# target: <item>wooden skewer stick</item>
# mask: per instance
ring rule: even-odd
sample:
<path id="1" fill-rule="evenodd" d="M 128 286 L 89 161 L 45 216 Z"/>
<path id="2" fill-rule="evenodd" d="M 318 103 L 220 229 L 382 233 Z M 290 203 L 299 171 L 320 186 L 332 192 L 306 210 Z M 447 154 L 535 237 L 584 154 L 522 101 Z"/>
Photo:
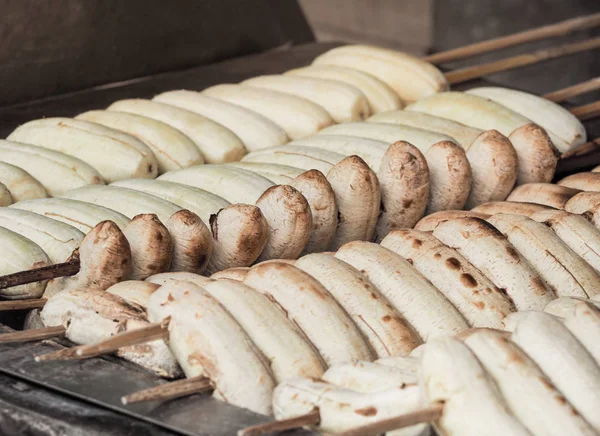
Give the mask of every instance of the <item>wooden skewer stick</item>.
<path id="1" fill-rule="evenodd" d="M 414 412 L 383 420 L 362 426 L 346 431 L 337 434 L 337 436 L 361 436 L 374 435 L 414 425 L 421 423 L 434 421 L 440 418 L 442 415 L 444 407 L 443 404 L 438 404 L 429 408 Z"/>
<path id="2" fill-rule="evenodd" d="M 41 308 L 46 304 L 47 300 L 44 298 L 38 299 L 32 299 L 12 300 L 0 301 L 0 311 L 7 311 L 29 309 L 37 309 Z"/>
<path id="3" fill-rule="evenodd" d="M 60 350 L 56 352 L 40 355 L 35 357 L 35 361 L 84 359 L 111 353 L 122 347 L 135 345 L 161 339 L 166 339 L 168 336 L 168 328 L 169 318 L 161 323 L 151 324 L 142 328 L 117 334 L 101 342 L 94 344 L 82 345 L 71 348 L 67 350 Z"/>
<path id="4" fill-rule="evenodd" d="M 292 418 L 259 424 L 239 430 L 237 434 L 239 436 L 255 436 L 278 431 L 283 431 L 298 428 L 305 426 L 314 426 L 319 424 L 320 420 L 320 412 L 316 409 L 306 414 Z"/>
<path id="5" fill-rule="evenodd" d="M 459 60 L 529 42 L 531 42 L 553 37 L 564 36 L 579 31 L 596 27 L 600 25 L 600 13 L 587 16 L 578 17 L 550 25 L 528 30 L 510 35 L 492 39 L 437 53 L 424 57 L 424 60 L 437 64 Z"/>
<path id="6" fill-rule="evenodd" d="M 491 74 L 509 70 L 524 66 L 535 64 L 544 61 L 598 48 L 600 48 L 600 36 L 582 41 L 520 55 L 457 70 L 446 73 L 445 77 L 450 84 L 456 84 L 461 83 Z"/>
<path id="7" fill-rule="evenodd" d="M 550 101 L 557 102 L 561 102 L 571 98 L 577 96 L 591 92 L 600 89 L 600 77 L 596 77 L 596 78 L 559 90 L 548 93 L 542 96 Z"/>
<path id="8" fill-rule="evenodd" d="M 600 138 L 597 138 L 584 144 L 570 151 L 566 152 L 561 156 L 561 160 L 574 157 L 587 155 L 587 154 L 599 149 L 600 147 Z"/>
<path id="9" fill-rule="evenodd" d="M 59 277 L 70 276 L 77 274 L 80 269 L 80 263 L 78 250 L 75 250 L 67 262 L 61 263 L 30 270 L 22 271 L 4 276 L 0 276 L 0 289 L 46 280 L 48 280 Z"/>
<path id="10" fill-rule="evenodd" d="M 53 327 L 46 327 L 38 329 L 27 330 L 1 334 L 0 337 L 0 343 L 5 343 L 26 342 L 47 339 L 63 336 L 66 332 L 66 329 L 62 326 L 57 326 Z"/>
<path id="11" fill-rule="evenodd" d="M 591 119 L 600 116 L 600 100 L 584 105 L 576 107 L 570 110 L 576 117 L 583 121 Z"/>
<path id="12" fill-rule="evenodd" d="M 212 382 L 207 378 L 203 376 L 199 376 L 159 385 L 146 389 L 138 391 L 122 397 L 121 400 L 124 405 L 140 402 L 154 401 L 157 400 L 164 401 L 194 394 L 210 391 L 214 388 Z"/>

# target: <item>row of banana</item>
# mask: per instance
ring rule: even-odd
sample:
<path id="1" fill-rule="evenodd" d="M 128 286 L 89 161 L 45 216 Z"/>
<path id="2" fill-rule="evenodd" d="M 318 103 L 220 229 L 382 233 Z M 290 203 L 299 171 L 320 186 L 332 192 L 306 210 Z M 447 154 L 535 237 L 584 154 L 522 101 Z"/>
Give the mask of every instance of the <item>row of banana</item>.
<path id="1" fill-rule="evenodd" d="M 434 192 L 449 178 L 439 167 L 444 158 L 464 161 L 453 164 L 464 174 L 458 183 L 467 196 L 470 186 L 469 162 L 473 167 L 474 187 L 469 204 L 501 199 L 517 180 L 521 182 L 549 181 L 554 171 L 555 161 L 550 141 L 543 133 L 524 128 L 532 118 L 548 131 L 555 145 L 562 151 L 585 142 L 585 131 L 579 121 L 558 105 L 525 93 L 494 88 L 482 88 L 463 93 L 446 93 L 436 94 L 409 105 L 406 111 L 397 111 L 403 106 L 397 95 L 415 90 L 415 97 L 423 97 L 445 89 L 441 73 L 431 65 L 409 55 L 371 47 L 349 46 L 332 50 L 317 58 L 313 65 L 276 76 L 261 76 L 236 85 L 218 85 L 199 93 L 187 91 L 172 91 L 157 96 L 152 100 L 133 99 L 116 102 L 106 110 L 82 113 L 76 119 L 50 118 L 29 122 L 15 130 L 3 145 L 3 161 L 23 168 L 39 180 L 51 196 L 90 183 L 111 182 L 127 178 L 153 178 L 159 173 L 202 163 L 220 163 L 239 160 L 248 151 L 277 146 L 310 136 L 336 122 L 361 121 L 373 112 L 377 128 L 332 126 L 325 134 L 366 137 L 390 143 L 402 139 L 412 143 L 429 156 L 433 168 Z M 458 150 L 442 152 L 429 149 L 440 141 L 451 141 Z M 489 138 L 476 140 L 484 130 L 499 130 Z M 458 207 L 440 200 L 432 209 Z M 489 183 L 484 175 L 494 174 L 493 181 Z M 502 134 L 511 136 L 513 148 Z M 19 146 L 12 141 L 33 145 L 28 147 Z M 326 146 L 317 142 L 317 149 Z"/>
<path id="2" fill-rule="evenodd" d="M 600 372 L 597 340 L 600 318 L 594 300 L 566 297 L 552 300 L 544 310 L 565 319 L 564 327 L 552 317 L 539 315 L 537 311 L 512 312 L 505 299 L 506 317 L 494 320 L 494 313 L 503 310 L 492 306 L 505 296 L 490 283 L 487 289 L 476 290 L 460 271 L 475 269 L 456 251 L 442 262 L 473 294 L 465 294 L 458 318 L 455 309 L 430 293 L 431 284 L 397 295 L 407 282 L 413 287 L 420 281 L 409 272 L 412 264 L 379 245 L 364 243 L 350 243 L 336 254 L 313 254 L 296 261 L 294 266 L 281 262 L 269 262 L 253 267 L 240 282 L 182 273 L 168 273 L 152 277 L 146 282 L 122 282 L 104 291 L 93 289 L 64 291 L 49 299 L 40 316 L 46 326 L 65 325 L 67 337 L 77 343 L 93 343 L 124 330 L 134 330 L 150 322 L 163 322 L 169 317 L 168 349 L 162 341 L 152 341 L 149 347 L 122 347 L 118 355 L 164 375 L 177 376 L 179 363 L 187 377 L 204 376 L 211 380 L 215 397 L 261 413 L 273 412 L 280 420 L 319 408 L 321 431 L 339 431 L 423 408 L 413 359 L 390 356 L 421 355 L 421 381 L 428 402 L 444 402 L 446 409 L 438 425 L 449 434 L 504 434 L 511 429 L 519 434 L 596 434 Z M 407 247 L 418 250 L 414 237 L 434 239 L 429 234 L 406 230 L 413 238 L 393 234 L 391 238 L 405 240 Z M 494 326 L 513 331 L 514 344 L 503 335 L 486 329 L 469 330 L 468 326 Z M 464 412 L 477 409 L 487 420 L 465 419 Z M 428 426 L 418 426 L 399 434 L 428 434 Z M 461 344 L 445 336 L 458 333 L 477 359 Z M 432 260 L 442 250 L 424 250 Z M 469 321 L 469 312 L 479 312 L 479 321 Z M 543 405 L 552 406 L 551 420 Z M 429 341 L 426 347 L 417 347 L 424 339 Z M 487 284 L 479 272 L 480 286 Z M 413 267 L 418 257 L 410 257 Z M 375 365 L 367 362 L 379 358 Z"/>

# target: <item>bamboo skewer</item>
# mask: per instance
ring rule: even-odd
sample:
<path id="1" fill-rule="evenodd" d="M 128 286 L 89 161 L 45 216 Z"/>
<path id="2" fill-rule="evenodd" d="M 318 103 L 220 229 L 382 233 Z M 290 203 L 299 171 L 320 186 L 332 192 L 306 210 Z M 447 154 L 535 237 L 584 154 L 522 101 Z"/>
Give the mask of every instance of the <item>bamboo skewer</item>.
<path id="1" fill-rule="evenodd" d="M 62 350 L 34 357 L 36 361 L 82 359 L 89 358 L 111 353 L 123 347 L 135 345 L 161 339 L 166 339 L 168 336 L 168 324 L 170 320 L 168 319 L 160 323 L 151 324 L 142 328 L 117 334 L 99 343 L 76 346 L 66 350 Z"/>
<path id="2" fill-rule="evenodd" d="M 576 107 L 570 110 L 572 114 L 578 118 L 583 121 L 591 119 L 600 116 L 600 100 L 584 105 Z"/>
<path id="3" fill-rule="evenodd" d="M 62 336 L 66 333 L 66 329 L 62 326 L 56 326 L 54 327 L 47 327 L 36 329 L 12 332 L 0 335 L 0 343 L 6 343 L 25 342 L 48 339 Z"/>
<path id="4" fill-rule="evenodd" d="M 440 418 L 442 415 L 444 407 L 441 403 L 428 408 L 414 412 L 383 420 L 362 426 L 336 434 L 339 436 L 359 436 L 374 435 L 415 425 L 421 423 L 434 421 Z"/>
<path id="5" fill-rule="evenodd" d="M 578 156 L 588 155 L 587 154 L 600 148 L 600 138 L 597 138 L 588 142 L 573 150 L 569 151 L 565 153 L 561 156 L 561 160 Z"/>
<path id="6" fill-rule="evenodd" d="M 375 435 L 394 430 L 419 424 L 419 423 L 435 421 L 440 418 L 443 412 L 444 408 L 443 404 L 436 404 L 428 408 L 375 422 L 336 434 L 338 436 L 360 436 Z M 238 436 L 256 436 L 277 431 L 284 431 L 307 426 L 315 426 L 319 424 L 320 420 L 320 414 L 317 408 L 315 410 L 301 416 L 259 424 L 242 429 L 238 431 Z"/>
<path id="7" fill-rule="evenodd" d="M 53 279 L 59 277 L 71 276 L 77 274 L 80 269 L 80 262 L 78 250 L 75 250 L 69 259 L 65 262 L 34 269 L 18 272 L 0 277 L 0 289 L 46 280 Z"/>
<path id="8" fill-rule="evenodd" d="M 600 89 L 600 77 L 596 77 L 587 81 L 559 90 L 548 93 L 542 96 L 550 101 L 557 102 L 561 102 L 569 99 L 573 97 L 581 95 L 587 93 Z"/>
<path id="9" fill-rule="evenodd" d="M 292 418 L 259 424 L 245 428 L 238 431 L 238 436 L 255 436 L 278 431 L 283 431 L 298 428 L 305 426 L 311 426 L 318 425 L 320 421 L 320 414 L 317 408 L 315 410 L 303 415 Z"/>
<path id="10" fill-rule="evenodd" d="M 578 17 L 553 24 L 501 37 L 488 40 L 445 51 L 432 54 L 424 57 L 423 59 L 429 62 L 437 64 L 469 58 L 478 55 L 526 43 L 559 36 L 565 36 L 575 32 L 584 30 L 600 26 L 600 13 L 587 16 Z"/>
<path id="11" fill-rule="evenodd" d="M 199 376 L 159 385 L 146 389 L 138 391 L 122 397 L 121 400 L 124 405 L 140 402 L 154 401 L 157 400 L 164 401 L 194 394 L 206 392 L 213 389 L 212 382 L 207 378 L 203 376 Z"/>
<path id="12" fill-rule="evenodd" d="M 37 309 L 42 308 L 46 303 L 47 301 L 44 297 L 39 299 L 32 299 L 16 300 L 12 300 L 0 301 L 0 311 L 7 311 L 29 309 Z"/>
<path id="13" fill-rule="evenodd" d="M 456 84 L 466 82 L 480 77 L 537 63 L 598 48 L 600 48 L 600 37 L 597 37 L 578 42 L 536 51 L 531 53 L 524 54 L 474 66 L 452 71 L 444 74 L 449 84 Z"/>

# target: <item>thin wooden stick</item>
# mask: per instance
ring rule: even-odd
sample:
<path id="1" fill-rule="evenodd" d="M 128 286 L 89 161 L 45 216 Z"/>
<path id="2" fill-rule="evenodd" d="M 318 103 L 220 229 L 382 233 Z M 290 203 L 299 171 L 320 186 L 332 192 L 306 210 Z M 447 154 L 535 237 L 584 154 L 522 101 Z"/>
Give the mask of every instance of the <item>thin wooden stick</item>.
<path id="1" fill-rule="evenodd" d="M 362 436 L 373 435 L 407 427 L 421 423 L 434 421 L 440 418 L 443 412 L 443 404 L 439 404 L 429 408 L 387 419 L 379 421 L 336 434 L 339 436 Z"/>
<path id="2" fill-rule="evenodd" d="M 596 77 L 596 78 L 571 86 L 555 91 L 543 95 L 543 97 L 551 101 L 556 102 L 561 102 L 571 98 L 577 96 L 591 92 L 600 89 L 600 77 Z"/>
<path id="3" fill-rule="evenodd" d="M 63 263 L 56 264 L 34 269 L 19 272 L 3 276 L 0 276 L 0 289 L 36 282 L 44 280 L 48 280 L 59 277 L 70 276 L 77 274 L 80 268 L 80 263 L 78 250 L 75 250 L 69 260 Z"/>
<path id="4" fill-rule="evenodd" d="M 445 74 L 446 78 L 450 84 L 456 84 L 461 83 L 491 74 L 509 70 L 524 66 L 535 64 L 544 61 L 598 48 L 600 48 L 600 37 L 597 37 L 578 42 L 536 51 L 531 53 L 524 54 L 474 66 L 456 70 Z"/>
<path id="5" fill-rule="evenodd" d="M 7 333 L 0 335 L 0 343 L 7 343 L 24 342 L 40 340 L 63 336 L 66 332 L 66 329 L 62 326 L 57 326 L 53 327 L 46 327 L 38 329 L 34 329 Z"/>
<path id="6" fill-rule="evenodd" d="M 34 299 L 12 300 L 0 301 L 0 311 L 7 311 L 29 309 L 35 309 L 42 308 L 46 304 L 47 300 L 43 298 L 38 299 Z"/>
<path id="7" fill-rule="evenodd" d="M 161 323 L 151 324 L 142 328 L 117 334 L 99 343 L 82 345 L 74 347 L 68 350 L 63 350 L 35 357 L 35 361 L 58 360 L 85 359 L 111 353 L 122 347 L 135 345 L 161 339 L 166 339 L 168 336 L 168 328 L 169 318 Z"/>
<path id="8" fill-rule="evenodd" d="M 564 153 L 561 157 L 561 161 L 565 159 L 586 155 L 596 150 L 600 149 L 600 138 L 597 138 L 584 144 L 574 149 Z"/>
<path id="9" fill-rule="evenodd" d="M 239 436 L 255 436 L 277 431 L 282 431 L 308 426 L 318 425 L 320 421 L 320 414 L 317 408 L 307 414 L 283 420 L 273 421 L 252 426 L 239 430 L 237 434 Z"/>
<path id="10" fill-rule="evenodd" d="M 583 121 L 591 119 L 600 116 L 600 100 L 591 103 L 576 107 L 570 110 L 572 114 L 578 118 Z"/>
<path id="11" fill-rule="evenodd" d="M 437 64 L 459 60 L 517 45 L 553 37 L 564 36 L 579 31 L 596 27 L 600 25 L 600 12 L 592 15 L 574 18 L 550 25 L 540 27 L 509 35 L 472 44 L 458 48 L 440 52 L 424 57 L 424 60 Z"/>
<path id="12" fill-rule="evenodd" d="M 204 376 L 200 376 L 159 385 L 154 387 L 138 391 L 122 397 L 121 400 L 124 405 L 140 402 L 155 401 L 157 400 L 164 401 L 194 394 L 201 393 L 212 390 L 213 386 L 210 380 Z"/>

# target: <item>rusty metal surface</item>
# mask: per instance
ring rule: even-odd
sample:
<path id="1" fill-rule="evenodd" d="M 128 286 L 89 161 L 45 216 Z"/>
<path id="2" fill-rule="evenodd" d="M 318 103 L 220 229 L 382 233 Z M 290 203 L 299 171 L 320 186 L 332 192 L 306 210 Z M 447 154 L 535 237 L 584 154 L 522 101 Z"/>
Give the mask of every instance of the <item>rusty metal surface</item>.
<path id="1" fill-rule="evenodd" d="M 63 434 L 60 429 L 67 425 L 72 429 L 65 434 L 76 434 L 81 430 L 85 434 L 109 434 L 111 425 L 120 434 L 148 434 L 165 435 L 178 434 L 194 436 L 223 435 L 233 435 L 242 427 L 268 421 L 267 417 L 217 401 L 207 394 L 192 396 L 162 403 L 156 401 L 125 406 L 119 401 L 123 395 L 165 382 L 156 376 L 144 371 L 129 363 L 115 358 L 96 358 L 80 361 L 53 361 L 38 363 L 34 361 L 34 356 L 63 348 L 60 344 L 50 341 L 22 344 L 0 344 L 0 378 L 0 393 L 21 387 L 21 393 L 29 391 L 30 395 L 0 395 L 0 423 L 5 422 L 0 428 L 0 435 L 23 434 Z M 59 404 L 64 403 L 64 408 L 52 406 L 51 414 L 41 421 L 18 418 L 33 414 L 43 416 L 48 412 L 46 408 L 52 397 L 51 391 L 61 394 Z M 23 426 L 27 421 L 32 428 L 23 433 Z M 297 431 L 293 435 L 307 435 L 311 432 Z M 99 420 L 89 419 L 96 414 L 103 417 Z M 0 326 L 0 333 L 9 330 Z"/>

